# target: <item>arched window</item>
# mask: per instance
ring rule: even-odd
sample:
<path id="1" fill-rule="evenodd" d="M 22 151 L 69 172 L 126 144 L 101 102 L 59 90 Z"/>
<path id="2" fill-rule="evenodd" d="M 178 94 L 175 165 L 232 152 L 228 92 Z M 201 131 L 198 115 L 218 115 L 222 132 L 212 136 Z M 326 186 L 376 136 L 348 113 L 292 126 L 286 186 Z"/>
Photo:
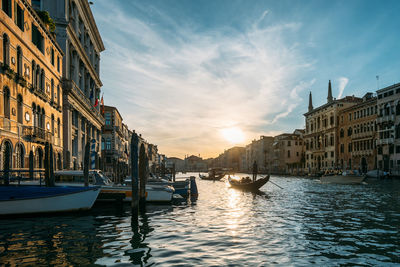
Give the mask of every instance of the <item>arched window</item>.
<path id="1" fill-rule="evenodd" d="M 23 76 L 23 59 L 22 61 L 23 57 L 22 50 L 20 46 L 18 46 L 17 49 L 17 71 L 18 75 Z"/>
<path id="2" fill-rule="evenodd" d="M 60 129 L 60 120 L 58 117 L 57 122 L 57 136 L 59 139 L 61 134 Z"/>
<path id="3" fill-rule="evenodd" d="M 51 100 L 53 104 L 54 102 L 54 81 L 55 80 L 51 79 Z"/>
<path id="4" fill-rule="evenodd" d="M 12 167 L 12 162 L 13 156 L 12 158 L 13 151 L 13 147 L 10 141 L 6 140 L 8 141 L 3 142 L 2 146 L 1 144 L 0 153 L 1 158 L 0 161 L 1 161 L 0 168 L 4 170 L 4 166 L 6 153 L 6 148 L 7 146 L 9 150 L 9 154 L 10 170 Z"/>
<path id="5" fill-rule="evenodd" d="M 41 107 L 39 106 L 37 106 L 36 112 L 35 114 L 37 118 L 37 126 L 38 128 L 42 128 L 42 120 L 41 111 Z"/>
<path id="6" fill-rule="evenodd" d="M 36 85 L 36 64 L 34 60 L 32 62 L 32 85 L 35 89 Z"/>
<path id="7" fill-rule="evenodd" d="M 45 112 L 44 108 L 42 108 L 41 113 L 41 128 L 47 130 L 46 128 L 45 121 Z"/>
<path id="8" fill-rule="evenodd" d="M 347 135 L 350 136 L 352 135 L 352 127 L 350 127 L 349 126 Z"/>
<path id="9" fill-rule="evenodd" d="M 23 100 L 22 95 L 19 94 L 17 97 L 17 119 L 18 123 L 23 123 Z"/>
<path id="10" fill-rule="evenodd" d="M 32 103 L 32 125 L 35 127 L 37 127 L 37 122 L 36 111 L 37 113 L 36 108 L 36 104 L 34 103 Z"/>
<path id="11" fill-rule="evenodd" d="M 344 136 L 344 131 L 342 128 L 340 131 L 340 138 L 343 138 Z"/>
<path id="12" fill-rule="evenodd" d="M 57 104 L 60 105 L 60 98 L 61 100 L 60 91 L 60 85 L 57 85 L 57 97 L 56 95 L 57 99 Z"/>
<path id="13" fill-rule="evenodd" d="M 11 65 L 9 64 L 10 60 L 9 53 L 10 42 L 7 34 L 3 34 L 3 63 L 6 65 Z"/>
<path id="14" fill-rule="evenodd" d="M 41 87 L 40 70 L 40 66 L 38 65 L 37 65 L 36 70 L 36 82 L 35 87 L 38 89 L 42 88 Z"/>
<path id="15" fill-rule="evenodd" d="M 54 120 L 54 114 L 52 114 L 51 117 L 51 132 L 54 137 L 54 134 L 55 126 L 54 123 L 55 123 Z"/>
<path id="16" fill-rule="evenodd" d="M 15 167 L 18 168 L 24 168 L 25 151 L 24 147 L 22 143 L 18 143 L 16 146 L 15 151 L 16 149 L 16 158 Z"/>
<path id="17" fill-rule="evenodd" d="M 4 117 L 10 119 L 10 91 L 8 87 L 6 85 L 3 90 L 4 113 Z"/>
<path id="18" fill-rule="evenodd" d="M 40 88 L 40 89 L 43 93 L 45 90 L 45 76 L 44 69 L 41 69 L 40 76 L 40 85 L 41 83 Z"/>

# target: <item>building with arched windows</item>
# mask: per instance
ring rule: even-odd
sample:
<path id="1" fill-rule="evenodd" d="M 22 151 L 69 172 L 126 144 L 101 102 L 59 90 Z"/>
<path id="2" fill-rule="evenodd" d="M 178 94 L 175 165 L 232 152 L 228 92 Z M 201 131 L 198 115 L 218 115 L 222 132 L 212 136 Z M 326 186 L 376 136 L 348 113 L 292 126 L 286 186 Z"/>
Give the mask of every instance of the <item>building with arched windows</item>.
<path id="1" fill-rule="evenodd" d="M 0 101 L 0 169 L 3 169 L 6 146 L 11 151 L 10 160 L 12 169 L 29 167 L 29 154 L 32 150 L 34 157 L 34 167 L 43 168 L 44 145 L 47 141 L 52 144 L 55 152 L 55 162 L 59 163 L 62 159 L 63 148 L 62 135 L 62 91 L 50 90 L 52 86 L 60 88 L 62 75 L 61 70 L 51 60 L 52 56 L 61 59 L 64 53 L 57 43 L 54 36 L 49 30 L 48 26 L 43 23 L 39 15 L 33 8 L 30 0 L 2 0 L 0 4 Z M 57 163 L 56 168 L 61 165 Z"/>
<path id="2" fill-rule="evenodd" d="M 305 159 L 306 163 L 305 168 L 310 173 L 315 173 L 330 169 L 338 168 L 342 169 L 344 166 L 338 159 L 339 146 L 338 145 L 341 134 L 344 134 L 339 129 L 339 112 L 344 109 L 362 102 L 362 99 L 354 96 L 349 96 L 339 99 L 334 99 L 332 96 L 332 92 L 331 81 L 329 81 L 327 103 L 316 108 L 313 107 L 312 100 L 312 96 L 310 91 L 308 112 L 304 114 L 306 127 L 304 136 L 303 137 L 306 148 Z"/>
<path id="3" fill-rule="evenodd" d="M 339 165 L 343 166 L 343 169 L 352 170 L 359 170 L 363 173 L 377 168 L 376 159 L 376 147 L 375 142 L 376 138 L 377 98 L 373 96 L 373 93 L 366 93 L 362 99 L 362 102 L 340 111 L 339 114 L 339 125 L 338 129 L 339 133 L 338 148 L 338 159 Z"/>

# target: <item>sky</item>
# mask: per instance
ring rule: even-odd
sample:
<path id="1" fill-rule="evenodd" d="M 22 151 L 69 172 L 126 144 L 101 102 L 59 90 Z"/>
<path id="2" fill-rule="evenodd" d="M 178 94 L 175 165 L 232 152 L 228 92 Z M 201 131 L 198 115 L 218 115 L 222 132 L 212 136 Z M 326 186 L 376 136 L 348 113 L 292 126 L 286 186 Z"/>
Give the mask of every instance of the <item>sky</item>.
<path id="1" fill-rule="evenodd" d="M 244 146 L 262 135 L 275 135 L 304 127 L 304 114 L 307 110 L 309 92 L 312 92 L 314 107 L 326 103 L 328 80 L 332 81 L 333 96 L 338 98 L 348 95 L 361 96 L 368 92 L 400 82 L 400 21 L 398 17 L 400 10 L 400 1 L 376 1 L 360 0 L 332 1 L 282 0 L 278 1 L 236 0 L 129 0 L 93 0 L 92 10 L 106 49 L 101 55 L 101 76 L 105 105 L 117 106 L 125 123 L 149 142 L 157 145 L 160 153 L 181 158 L 189 154 L 199 155 L 204 158 L 214 157 L 233 146 Z"/>

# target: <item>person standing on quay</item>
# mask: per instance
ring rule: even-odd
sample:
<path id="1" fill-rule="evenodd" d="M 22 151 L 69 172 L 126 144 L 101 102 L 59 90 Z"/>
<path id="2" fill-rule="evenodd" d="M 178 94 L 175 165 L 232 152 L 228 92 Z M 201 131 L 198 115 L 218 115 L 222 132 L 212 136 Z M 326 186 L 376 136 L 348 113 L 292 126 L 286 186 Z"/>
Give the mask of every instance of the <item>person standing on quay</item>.
<path id="1" fill-rule="evenodd" d="M 257 177 L 258 169 L 258 167 L 256 161 L 254 161 L 253 166 L 253 182 L 255 182 Z"/>

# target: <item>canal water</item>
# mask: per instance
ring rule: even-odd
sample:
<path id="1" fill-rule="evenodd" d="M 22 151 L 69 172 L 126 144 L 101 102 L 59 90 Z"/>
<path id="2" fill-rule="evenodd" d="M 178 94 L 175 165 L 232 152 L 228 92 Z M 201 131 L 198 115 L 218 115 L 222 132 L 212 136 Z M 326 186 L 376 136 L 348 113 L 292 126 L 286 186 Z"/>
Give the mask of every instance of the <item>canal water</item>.
<path id="1" fill-rule="evenodd" d="M 290 266 L 326 265 L 331 266 L 344 265 L 393 266 L 400 263 L 400 180 L 390 180 L 359 185 L 342 185 L 322 184 L 317 180 L 292 177 L 279 177 L 272 176 L 271 180 L 285 189 L 279 188 L 268 182 L 258 194 L 241 192 L 228 187 L 225 181 L 197 181 L 200 196 L 196 202 L 162 206 L 148 205 L 146 214 L 140 216 L 140 231 L 134 234 L 132 230 L 129 205 L 118 207 L 113 204 L 97 205 L 89 212 L 77 214 L 0 220 L 0 265 L 12 266 L 29 265 L 35 266 L 46 265 L 68 266 L 89 265 L 128 266 L 132 265 L 177 266 L 233 266 L 237 265 L 264 266 L 273 265 Z"/>

